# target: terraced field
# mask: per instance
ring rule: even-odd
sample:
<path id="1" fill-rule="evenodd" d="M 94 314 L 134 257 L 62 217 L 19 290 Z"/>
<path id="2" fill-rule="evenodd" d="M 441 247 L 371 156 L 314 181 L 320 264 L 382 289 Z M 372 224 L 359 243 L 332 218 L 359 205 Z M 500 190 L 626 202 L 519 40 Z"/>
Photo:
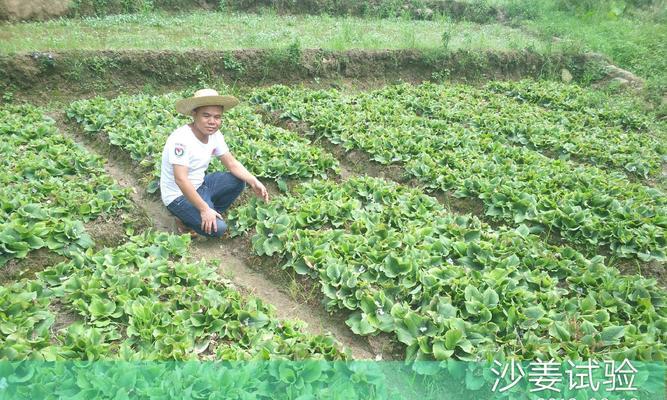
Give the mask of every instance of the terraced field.
<path id="1" fill-rule="evenodd" d="M 662 171 L 666 153 L 664 124 L 636 110 L 631 100 L 556 82 L 491 82 L 481 87 L 461 85 L 404 84 L 358 93 L 276 86 L 249 91 L 245 104 L 226 114 L 223 131 L 233 153 L 257 176 L 274 183 L 271 203 L 245 198 L 227 216 L 235 239 L 216 247 L 190 243 L 190 238 L 139 227 L 130 215 L 156 200 L 161 149 L 169 133 L 188 120 L 177 115 L 171 105 L 190 92 L 79 100 L 66 106 L 60 126 L 84 133 L 75 140 L 106 142 L 133 165 L 129 172 L 140 186 L 122 188 L 104 169 L 105 162 L 68 138 L 41 109 L 29 106 L 2 107 L 2 148 L 7 175 L 3 175 L 3 262 L 31 257 L 31 251 L 44 247 L 66 260 L 0 288 L 0 357 L 6 360 L 215 360 L 234 361 L 285 360 L 291 372 L 278 372 L 265 364 L 252 372 L 284 390 L 298 379 L 310 390 L 323 390 L 327 383 L 358 379 L 362 366 L 349 361 L 363 350 L 370 358 L 402 360 L 432 394 L 446 378 L 431 375 L 443 369 L 468 382 L 463 389 L 477 392 L 494 377 L 477 378 L 480 369 L 455 366 L 461 362 L 556 360 L 630 360 L 640 363 L 662 363 L 667 355 L 667 291 L 650 273 L 629 275 L 616 269 L 618 258 L 641 265 L 665 266 L 667 207 Z M 281 320 L 273 307 L 222 277 L 217 266 L 233 259 L 272 276 L 289 276 L 290 284 L 312 293 L 305 307 L 324 308 L 324 326 L 345 325 L 352 339 L 348 350 L 332 335 L 314 333 L 301 323 Z M 107 218 L 126 234 L 117 246 L 99 248 L 85 228 L 87 222 Z M 361 382 L 362 386 L 340 386 L 351 397 L 375 396 L 387 388 L 386 370 Z M 370 176 L 373 170 L 389 167 L 402 173 L 384 178 Z M 460 198 L 464 209 L 450 210 L 441 195 Z M 362 164 L 350 165 L 347 153 L 365 154 Z M 35 387 L 17 385 L 15 395 L 29 396 Z M 40 379 L 51 376 L 55 371 L 44 369 Z M 179 372 L 159 369 L 160 377 Z M 210 170 L 223 168 L 215 161 Z"/>
<path id="2" fill-rule="evenodd" d="M 490 399 L 664 400 L 667 396 L 667 59 L 667 10 L 664 0 L 401 0 L 381 1 L 318 0 L 65 0 L 0 2 L 0 399 L 346 399 Z M 234 156 L 268 188 L 262 200 L 246 189 L 222 216 L 229 229 L 218 240 L 187 233 L 160 199 L 161 158 L 168 135 L 192 119 L 176 112 L 174 104 L 206 87 L 239 98 L 240 105 L 223 113 L 221 131 Z M 207 174 L 226 168 L 213 158 Z"/>
<path id="3" fill-rule="evenodd" d="M 328 310 L 353 311 L 347 323 L 357 335 L 391 331 L 406 347 L 408 357 L 482 359 L 500 351 L 529 358 L 623 354 L 642 359 L 662 358 L 662 290 L 654 281 L 622 276 L 595 252 L 604 244 L 618 255 L 646 261 L 665 261 L 665 195 L 653 182 L 659 174 L 665 151 L 658 124 L 619 99 L 606 99 L 576 86 L 525 81 L 516 83 L 494 82 L 483 88 L 436 85 L 402 85 L 354 95 L 337 92 L 274 87 L 252 93 L 251 101 L 286 118 L 306 122 L 312 131 L 347 149 L 362 149 L 380 164 L 400 163 L 426 187 L 449 191 L 460 197 L 479 197 L 485 204 L 485 217 L 509 224 L 494 230 L 474 216 L 452 214 L 418 188 L 410 190 L 386 181 L 352 177 L 344 181 L 315 180 L 265 206 L 253 201 L 232 213 L 237 234 L 249 232 L 254 251 L 261 256 L 282 256 L 284 267 L 318 280 Z M 145 162 L 155 159 L 162 146 L 135 145 L 134 137 L 158 143 L 182 121 L 167 110 L 147 124 L 144 117 L 152 107 L 165 111 L 172 96 L 154 97 L 123 97 L 113 100 L 98 99 L 74 103 L 67 112 L 89 132 L 104 132 L 112 142 Z M 332 156 L 291 132 L 264 124 L 248 107 L 230 115 L 229 133 L 236 153 L 249 164 L 258 144 L 244 139 L 258 131 L 274 133 L 262 137 L 263 146 L 273 145 L 277 133 L 316 160 L 332 160 Z M 254 166 L 259 175 L 273 178 L 326 176 L 326 168 L 339 167 L 335 161 L 305 166 L 297 175 L 283 166 L 267 173 L 262 163 L 273 163 L 266 157 Z M 632 316 L 640 299 L 617 296 L 640 290 L 652 304 L 646 311 L 657 314 Z M 545 244 L 543 232 L 556 229 L 570 247 Z M 623 347 L 625 332 L 643 337 L 632 341 L 638 347 Z M 137 134 L 122 126 L 143 126 L 155 136 Z M 656 321 L 656 326 L 639 328 L 631 321 Z M 576 332 L 583 341 L 579 349 L 570 343 Z M 635 163 L 617 163 L 619 152 Z M 534 348 L 525 349 L 524 338 L 535 340 Z M 402 325 L 405 319 L 415 318 L 411 330 Z M 520 291 L 511 295 L 500 282 Z M 442 322 L 444 307 L 452 321 Z M 446 334 L 451 330 L 448 347 L 443 347 Z M 562 313 L 570 307 L 576 315 Z M 466 332 L 476 338 L 466 341 Z"/>
<path id="4" fill-rule="evenodd" d="M 512 91 L 536 93 L 524 97 L 538 102 L 543 93 L 539 84 L 523 84 L 494 83 L 484 91 L 461 86 L 432 85 L 391 87 L 373 92 L 350 96 L 336 91 L 313 91 L 276 87 L 256 93 L 252 101 L 286 118 L 307 123 L 313 133 L 345 148 L 363 150 L 374 161 L 384 164 L 401 163 L 408 175 L 415 178 L 425 187 L 452 193 L 455 197 L 479 199 L 484 205 L 484 214 L 494 220 L 513 225 L 526 224 L 539 231 L 556 232 L 567 242 L 592 254 L 604 246 L 615 256 L 662 262 L 666 260 L 667 198 L 661 188 L 664 184 L 653 185 L 640 179 L 661 179 L 665 150 L 665 131 L 644 116 L 612 104 L 584 107 L 592 96 L 578 89 L 571 90 L 563 85 L 554 88 L 563 94 L 563 102 L 544 100 L 543 106 L 530 103 Z"/>
<path id="5" fill-rule="evenodd" d="M 65 259 L 21 280 L 9 280 L 0 287 L 0 357 L 2 368 L 2 398 L 35 398 L 48 391 L 61 396 L 74 391 L 88 397 L 104 396 L 110 392 L 154 397 L 160 392 L 156 385 L 161 381 L 163 395 L 191 392 L 198 381 L 178 379 L 192 369 L 187 363 L 139 365 L 137 361 L 164 360 L 192 361 L 223 360 L 240 364 L 197 369 L 210 383 L 217 382 L 222 394 L 231 390 L 261 391 L 269 383 L 274 390 L 289 391 L 298 378 L 301 390 L 320 390 L 338 385 L 339 390 L 352 398 L 368 398 L 382 384 L 365 382 L 357 386 L 348 383 L 359 371 L 344 363 L 335 368 L 331 362 L 349 360 L 350 353 L 330 335 L 316 335 L 305 332 L 303 322 L 278 319 L 274 307 L 249 294 L 241 294 L 234 284 L 219 275 L 215 263 L 194 259 L 190 254 L 190 238 L 148 229 L 135 236 L 131 232 L 142 227 L 131 218 L 138 207 L 130 198 L 131 188 L 122 188 L 103 169 L 105 160 L 93 155 L 55 128 L 55 122 L 34 106 L 2 107 L 2 149 L 4 157 L 3 192 L 2 263 L 33 256 L 32 251 L 45 248 Z M 126 229 L 124 243 L 95 250 L 94 233 L 86 231 L 86 221 L 100 222 L 104 217 Z M 277 364 L 248 364 L 252 360 L 277 360 Z M 127 213 L 126 217 L 113 219 L 119 213 Z"/>

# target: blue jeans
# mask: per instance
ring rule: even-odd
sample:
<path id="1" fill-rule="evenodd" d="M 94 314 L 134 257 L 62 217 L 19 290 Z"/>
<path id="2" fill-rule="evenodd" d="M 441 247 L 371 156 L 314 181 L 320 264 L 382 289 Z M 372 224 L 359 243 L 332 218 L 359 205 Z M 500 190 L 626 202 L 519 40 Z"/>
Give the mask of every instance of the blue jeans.
<path id="1" fill-rule="evenodd" d="M 197 190 L 202 199 L 213 209 L 222 215 L 240 194 L 245 187 L 245 183 L 241 180 L 230 173 L 215 172 L 211 174 L 206 175 L 202 184 Z M 183 222 L 187 226 L 199 234 L 204 236 L 213 237 L 221 237 L 228 227 L 222 219 L 217 219 L 217 233 L 212 229 L 210 234 L 206 234 L 201 228 L 202 221 L 200 211 L 196 208 L 182 195 L 170 203 L 167 207 L 169 211 Z"/>

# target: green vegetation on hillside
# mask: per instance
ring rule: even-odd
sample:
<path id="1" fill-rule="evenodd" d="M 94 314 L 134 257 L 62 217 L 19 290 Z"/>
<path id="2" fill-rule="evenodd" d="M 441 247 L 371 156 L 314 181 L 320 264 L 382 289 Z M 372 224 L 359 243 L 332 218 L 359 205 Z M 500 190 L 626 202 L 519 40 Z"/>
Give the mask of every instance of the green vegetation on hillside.
<path id="1" fill-rule="evenodd" d="M 426 21 L 416 21 L 405 19 L 365 19 L 354 17 L 305 16 L 281 16 L 273 14 L 231 14 L 198 11 L 193 13 L 172 15 L 159 13 L 117 15 L 98 18 L 62 19 L 52 21 L 10 24 L 3 26 L 3 40 L 0 44 L 0 52 L 7 53 L 38 51 L 132 49 L 159 50 L 181 50 L 194 49 L 219 50 L 265 48 L 281 48 L 296 44 L 303 48 L 321 48 L 335 50 L 364 49 L 401 49 L 405 48 L 436 49 L 443 47 L 443 33 L 447 38 L 447 49 L 481 49 L 514 50 L 528 49 L 543 51 L 560 49 L 517 29 L 497 23 L 482 25 L 470 22 L 450 22 L 445 19 Z"/>
<path id="2" fill-rule="evenodd" d="M 561 45 L 566 41 L 568 47 L 577 47 L 584 51 L 590 51 L 605 54 L 617 65 L 630 71 L 646 80 L 649 100 L 657 104 L 662 103 L 662 116 L 667 115 L 667 103 L 663 100 L 667 92 L 667 26 L 667 3 L 663 0 L 638 0 L 616 1 L 592 0 L 581 1 L 567 0 L 533 1 L 519 0 L 494 0 L 497 6 L 515 10 L 516 18 L 512 25 L 522 27 L 547 41 Z"/>

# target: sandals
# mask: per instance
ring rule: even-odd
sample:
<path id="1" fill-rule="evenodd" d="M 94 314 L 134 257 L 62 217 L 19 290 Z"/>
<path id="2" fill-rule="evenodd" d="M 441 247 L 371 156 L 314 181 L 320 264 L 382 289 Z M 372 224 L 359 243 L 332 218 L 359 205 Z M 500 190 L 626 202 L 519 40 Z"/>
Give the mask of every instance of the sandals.
<path id="1" fill-rule="evenodd" d="M 194 239 L 198 237 L 198 236 L 197 232 L 196 232 L 184 224 L 180 219 L 176 218 L 176 228 L 178 233 L 181 234 L 189 234 L 192 239 Z"/>

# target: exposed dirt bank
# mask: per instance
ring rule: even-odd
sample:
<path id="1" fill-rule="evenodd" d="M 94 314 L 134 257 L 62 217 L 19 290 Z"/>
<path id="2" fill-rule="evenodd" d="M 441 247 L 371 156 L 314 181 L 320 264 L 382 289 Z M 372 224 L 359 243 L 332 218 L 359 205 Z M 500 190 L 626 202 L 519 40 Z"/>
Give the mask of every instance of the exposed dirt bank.
<path id="1" fill-rule="evenodd" d="M 298 50 L 288 49 L 222 51 L 80 51 L 54 53 L 38 53 L 6 55 L 0 56 L 0 91 L 12 94 L 13 98 L 41 104 L 50 101 L 69 100 L 102 94 L 109 95 L 126 92 L 171 90 L 220 81 L 239 87 L 245 87 L 280 83 L 297 84 L 337 85 L 342 81 L 353 81 L 363 87 L 378 86 L 399 81 L 420 83 L 425 80 L 441 80 L 446 79 L 472 81 L 502 79 L 560 77 L 562 70 L 566 68 L 575 80 L 588 79 L 591 71 L 600 70 L 609 63 L 602 56 L 581 54 L 559 54 L 545 55 L 529 51 L 504 52 L 484 51 L 461 51 L 451 52 L 407 50 L 388 50 L 374 51 L 354 50 L 339 52 L 314 49 Z"/>

